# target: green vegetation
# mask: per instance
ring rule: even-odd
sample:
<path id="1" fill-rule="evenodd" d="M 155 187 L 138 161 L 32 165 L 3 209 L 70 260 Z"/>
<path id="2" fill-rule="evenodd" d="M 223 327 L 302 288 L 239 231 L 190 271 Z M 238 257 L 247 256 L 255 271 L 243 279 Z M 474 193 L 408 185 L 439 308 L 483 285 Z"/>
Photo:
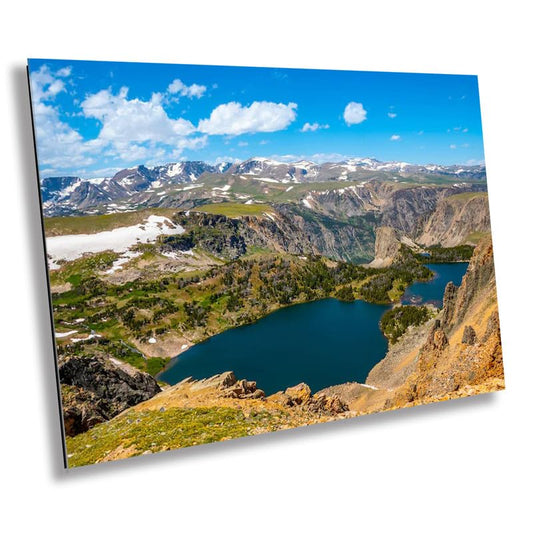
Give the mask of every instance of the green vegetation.
<path id="1" fill-rule="evenodd" d="M 422 281 L 431 279 L 433 275 L 430 269 L 420 263 L 419 258 L 406 246 L 402 245 L 400 253 L 400 259 L 388 268 L 378 270 L 378 273 L 362 285 L 359 291 L 360 296 L 365 300 L 376 303 L 387 303 L 398 300 L 405 290 L 407 286 L 415 281 Z"/>
<path id="2" fill-rule="evenodd" d="M 139 455 L 147 451 L 153 452 L 186 447 L 256 434 L 259 430 L 274 431 L 280 428 L 285 421 L 283 413 L 276 414 L 260 411 L 251 413 L 247 416 L 239 409 L 214 407 L 185 409 L 181 408 L 170 408 L 164 411 L 130 411 L 107 422 L 96 426 L 87 432 L 66 439 L 69 467 L 88 465 L 101 461 L 113 451 L 119 448 L 123 450 L 133 449 L 128 455 Z"/>
<path id="3" fill-rule="evenodd" d="M 422 324 L 431 318 L 433 314 L 429 307 L 421 306 L 405 306 L 401 305 L 389 310 L 384 314 L 380 322 L 380 327 L 382 331 L 392 344 L 396 343 L 401 336 L 405 333 L 410 326 L 417 326 Z"/>
<path id="4" fill-rule="evenodd" d="M 97 272 L 104 271 L 110 268 L 114 261 L 119 257 L 118 253 L 107 251 L 105 252 L 91 254 L 72 261 L 66 262 L 62 268 L 58 270 L 54 270 L 50 271 L 50 281 L 53 286 L 61 283 L 69 283 L 74 287 L 79 287 L 82 282 L 94 277 Z"/>
<path id="5" fill-rule="evenodd" d="M 481 192 L 477 191 L 478 192 L 465 192 L 457 194 L 453 194 L 447 197 L 446 201 L 450 203 L 453 202 L 466 202 L 474 198 L 481 197 L 487 197 L 489 193 L 485 192 Z"/>
<path id="6" fill-rule="evenodd" d="M 474 246 L 462 245 L 447 248 L 436 245 L 426 249 L 427 255 L 421 254 L 421 261 L 427 263 L 438 263 L 461 262 L 466 262 L 470 260 L 474 251 Z"/>
<path id="7" fill-rule="evenodd" d="M 487 232 L 472 232 L 466 237 L 465 242 L 471 243 L 475 245 L 477 245 L 478 244 L 480 240 L 489 235 L 489 233 Z"/>
<path id="8" fill-rule="evenodd" d="M 210 214 L 217 214 L 229 217 L 250 216 L 258 216 L 275 212 L 271 206 L 266 204 L 250 204 L 227 202 L 208 204 L 195 207 L 193 210 Z"/>
<path id="9" fill-rule="evenodd" d="M 154 208 L 150 209 L 141 209 L 137 211 L 129 212 L 100 215 L 80 216 L 52 217 L 44 219 L 45 233 L 47 237 L 62 235 L 79 234 L 89 234 L 98 233 L 102 231 L 108 231 L 116 228 L 130 226 L 142 223 L 152 214 L 169 217 L 170 218 L 176 209 Z"/>

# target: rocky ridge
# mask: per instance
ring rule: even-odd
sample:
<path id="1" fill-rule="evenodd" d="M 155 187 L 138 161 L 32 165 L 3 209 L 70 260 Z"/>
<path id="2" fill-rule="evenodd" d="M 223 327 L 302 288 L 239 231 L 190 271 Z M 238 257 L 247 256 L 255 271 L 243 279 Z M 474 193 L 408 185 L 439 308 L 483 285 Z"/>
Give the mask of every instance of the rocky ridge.
<path id="1" fill-rule="evenodd" d="M 490 233 L 490 219 L 487 193 L 464 193 L 447 197 L 438 202 L 433 212 L 427 216 L 427 220 L 422 226 L 419 233 L 416 237 L 417 242 L 426 246 L 439 245 L 445 247 L 451 247 L 463 244 L 476 244 L 475 237 L 481 233 Z"/>

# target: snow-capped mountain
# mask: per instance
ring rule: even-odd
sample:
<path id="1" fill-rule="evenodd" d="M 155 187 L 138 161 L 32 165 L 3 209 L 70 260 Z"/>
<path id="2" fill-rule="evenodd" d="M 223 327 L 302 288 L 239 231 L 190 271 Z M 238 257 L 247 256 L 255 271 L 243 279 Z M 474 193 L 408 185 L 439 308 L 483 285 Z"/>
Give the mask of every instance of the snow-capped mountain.
<path id="1" fill-rule="evenodd" d="M 319 166 L 314 163 L 306 161 L 292 162 L 288 163 L 260 157 L 255 157 L 238 164 L 234 164 L 227 169 L 225 173 L 234 174 L 242 174 L 275 179 L 282 182 L 288 182 L 292 181 L 296 182 L 309 180 L 309 178 L 318 176 L 318 172 Z"/>
<path id="2" fill-rule="evenodd" d="M 209 175 L 227 175 L 229 180 L 235 175 L 248 176 L 260 181 L 292 184 L 310 182 L 338 181 L 378 179 L 385 179 L 389 176 L 395 181 L 407 176 L 439 176 L 464 181 L 485 179 L 485 165 L 469 166 L 418 165 L 405 162 L 382 162 L 372 158 L 354 158 L 339 162 L 328 162 L 319 164 L 309 161 L 283 162 L 261 157 L 255 157 L 240 163 L 223 163 L 215 165 L 200 161 L 186 161 L 150 167 L 142 165 L 121 170 L 111 177 L 97 180 L 82 179 L 74 176 L 48 177 L 41 180 L 41 192 L 45 216 L 65 215 L 82 212 L 90 212 L 89 208 L 100 205 L 112 205 L 116 202 L 123 203 L 122 209 L 132 209 L 149 201 L 151 197 L 163 197 L 170 191 L 182 193 L 202 187 L 202 183 L 196 183 L 201 177 L 203 182 L 209 179 Z"/>

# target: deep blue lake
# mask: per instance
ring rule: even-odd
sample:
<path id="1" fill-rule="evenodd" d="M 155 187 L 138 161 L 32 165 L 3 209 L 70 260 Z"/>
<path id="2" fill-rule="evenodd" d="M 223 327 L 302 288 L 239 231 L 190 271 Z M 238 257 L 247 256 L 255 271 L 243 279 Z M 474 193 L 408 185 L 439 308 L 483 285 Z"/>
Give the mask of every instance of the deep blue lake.
<path id="1" fill-rule="evenodd" d="M 379 328 L 380 317 L 391 306 L 373 304 L 362 301 L 342 302 L 335 299 L 326 299 L 280 309 L 252 324 L 228 330 L 192 347 L 175 359 L 165 371 L 158 376 L 163 381 L 174 384 L 189 376 L 199 380 L 231 369 L 239 379 L 255 380 L 260 388 L 268 395 L 302 382 L 307 383 L 313 392 L 332 385 L 351 381 L 364 382 L 369 372 L 386 354 L 387 342 Z M 427 265 L 437 274 L 431 282 L 413 284 L 409 297 L 419 297 L 418 303 L 427 302 L 441 303 L 445 285 L 450 281 L 459 284 L 467 267 L 466 263 Z"/>
<path id="2" fill-rule="evenodd" d="M 466 272 L 468 265 L 467 261 L 457 263 L 428 264 L 427 266 L 435 273 L 433 279 L 427 282 L 417 282 L 411 285 L 405 292 L 401 300 L 402 304 L 411 304 L 432 303 L 438 307 L 442 307 L 443 294 L 447 283 L 451 280 L 456 286 L 460 285 L 462 278 Z"/>

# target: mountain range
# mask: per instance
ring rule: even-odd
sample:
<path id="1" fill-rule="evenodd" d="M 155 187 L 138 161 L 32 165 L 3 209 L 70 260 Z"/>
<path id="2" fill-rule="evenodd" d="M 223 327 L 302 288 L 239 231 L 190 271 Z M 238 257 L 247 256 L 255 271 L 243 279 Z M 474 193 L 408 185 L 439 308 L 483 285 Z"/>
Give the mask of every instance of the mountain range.
<path id="1" fill-rule="evenodd" d="M 40 182 L 44 216 L 80 214 L 95 214 L 103 211 L 93 209 L 98 206 L 109 206 L 104 212 L 129 210 L 144 206 L 164 205 L 163 199 L 170 193 L 180 193 L 178 197 L 200 196 L 190 192 L 213 182 L 213 189 L 219 191 L 218 197 L 229 188 L 227 184 L 220 182 L 220 178 L 231 178 L 235 176 L 250 177 L 262 183 L 264 189 L 269 184 L 288 184 L 286 190 L 297 184 L 325 182 L 356 182 L 376 180 L 403 181 L 425 183 L 484 182 L 486 175 L 484 165 L 467 166 L 419 165 L 402 162 L 383 162 L 370 158 L 355 158 L 340 162 L 329 162 L 318 164 L 309 161 L 285 162 L 259 157 L 255 157 L 240 163 L 223 163 L 214 165 L 201 161 L 186 161 L 149 167 L 142 165 L 121 170 L 111 177 L 105 178 L 85 179 L 75 176 L 46 177 Z"/>

